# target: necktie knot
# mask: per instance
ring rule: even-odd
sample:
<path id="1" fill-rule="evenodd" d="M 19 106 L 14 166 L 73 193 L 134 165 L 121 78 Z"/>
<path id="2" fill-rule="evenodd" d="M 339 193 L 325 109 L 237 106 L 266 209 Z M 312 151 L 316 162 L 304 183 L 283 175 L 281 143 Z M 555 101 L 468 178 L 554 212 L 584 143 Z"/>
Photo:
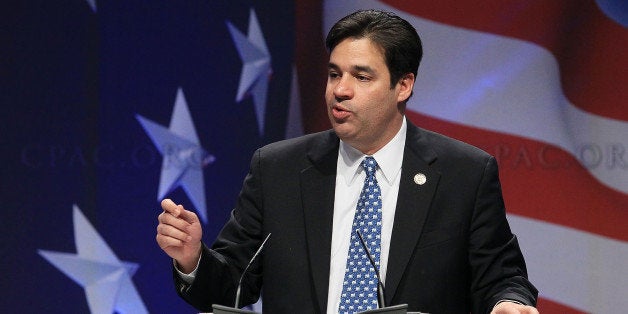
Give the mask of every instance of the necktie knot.
<path id="1" fill-rule="evenodd" d="M 363 159 L 363 160 L 361 164 L 366 173 L 368 177 L 373 176 L 374 176 L 378 165 L 376 161 L 373 157 L 369 156 L 368 156 Z"/>

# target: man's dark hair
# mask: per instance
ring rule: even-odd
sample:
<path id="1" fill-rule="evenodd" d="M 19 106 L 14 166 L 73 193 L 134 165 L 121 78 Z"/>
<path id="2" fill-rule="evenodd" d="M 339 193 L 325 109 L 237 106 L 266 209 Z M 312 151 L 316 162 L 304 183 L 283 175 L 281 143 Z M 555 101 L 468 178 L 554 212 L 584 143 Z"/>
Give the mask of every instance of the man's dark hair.
<path id="1" fill-rule="evenodd" d="M 348 38 L 367 38 L 382 48 L 384 53 L 385 62 L 390 72 L 391 88 L 393 88 L 402 77 L 408 73 L 413 73 L 416 79 L 418 69 L 422 56 L 422 47 L 420 38 L 415 29 L 410 23 L 391 12 L 386 12 L 375 10 L 359 10 L 341 19 L 332 27 L 327 36 L 326 41 L 326 46 L 329 52 L 330 52 L 342 41 Z"/>

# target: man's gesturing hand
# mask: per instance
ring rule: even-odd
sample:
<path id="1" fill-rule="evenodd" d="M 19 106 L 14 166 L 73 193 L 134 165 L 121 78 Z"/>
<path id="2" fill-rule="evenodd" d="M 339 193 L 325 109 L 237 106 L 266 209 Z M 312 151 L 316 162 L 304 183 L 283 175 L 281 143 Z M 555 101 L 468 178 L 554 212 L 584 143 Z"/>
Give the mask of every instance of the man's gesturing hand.
<path id="1" fill-rule="evenodd" d="M 158 222 L 156 240 L 162 250 L 176 261 L 180 270 L 185 273 L 189 273 L 194 270 L 200 257 L 202 230 L 199 219 L 195 213 L 185 210 L 182 205 L 178 205 L 169 199 L 165 199 L 160 203 L 163 211 L 158 217 Z"/>

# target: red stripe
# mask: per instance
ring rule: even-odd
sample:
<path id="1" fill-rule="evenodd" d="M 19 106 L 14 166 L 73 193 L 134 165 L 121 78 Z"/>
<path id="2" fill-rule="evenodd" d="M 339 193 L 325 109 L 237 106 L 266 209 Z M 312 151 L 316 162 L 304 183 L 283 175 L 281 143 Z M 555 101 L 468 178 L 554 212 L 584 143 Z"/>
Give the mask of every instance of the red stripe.
<path id="1" fill-rule="evenodd" d="M 303 0 L 295 2 L 295 9 L 296 13 L 295 24 L 296 32 L 295 55 L 295 59 L 298 76 L 298 81 L 302 111 L 302 119 L 304 130 L 307 133 L 319 131 L 330 128 L 330 123 L 328 119 L 324 97 L 326 85 L 328 56 L 324 44 L 324 36 L 322 32 L 322 4 L 320 0 Z"/>
<path id="2" fill-rule="evenodd" d="M 537 304 L 537 308 L 539 313 L 548 314 L 584 314 L 587 313 L 570 307 L 566 305 L 543 298 L 539 298 Z"/>
<path id="3" fill-rule="evenodd" d="M 628 196 L 603 185 L 598 181 L 570 154 L 555 146 L 514 136 L 478 129 L 440 120 L 409 111 L 405 114 L 417 125 L 458 139 L 484 149 L 498 159 L 504 196 L 508 212 L 573 228 L 628 242 L 628 232 L 624 222 L 628 221 Z M 596 149 L 594 146 L 586 149 Z M 597 166 L 607 166 L 603 163 Z"/>
<path id="4" fill-rule="evenodd" d="M 473 1 L 444 0 L 436 1 L 428 0 L 422 1 L 384 0 L 383 2 L 414 15 L 456 26 L 520 39 L 538 44 L 552 52 L 559 64 L 563 89 L 565 94 L 570 101 L 583 110 L 599 115 L 621 120 L 628 121 L 628 88 L 626 88 L 628 73 L 628 30 L 606 16 L 597 6 L 594 1 L 550 0 L 511 1 L 495 0 L 487 0 L 480 3 Z"/>

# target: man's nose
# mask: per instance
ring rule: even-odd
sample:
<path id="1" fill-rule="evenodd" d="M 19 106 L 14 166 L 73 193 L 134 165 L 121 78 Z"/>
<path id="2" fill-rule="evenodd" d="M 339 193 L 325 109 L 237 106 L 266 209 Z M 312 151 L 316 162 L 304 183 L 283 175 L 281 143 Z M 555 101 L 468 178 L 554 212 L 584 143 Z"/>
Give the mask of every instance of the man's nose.
<path id="1" fill-rule="evenodd" d="M 334 88 L 333 92 L 335 97 L 340 100 L 349 99 L 353 97 L 354 92 L 352 87 L 345 76 L 343 76 L 338 82 Z"/>

